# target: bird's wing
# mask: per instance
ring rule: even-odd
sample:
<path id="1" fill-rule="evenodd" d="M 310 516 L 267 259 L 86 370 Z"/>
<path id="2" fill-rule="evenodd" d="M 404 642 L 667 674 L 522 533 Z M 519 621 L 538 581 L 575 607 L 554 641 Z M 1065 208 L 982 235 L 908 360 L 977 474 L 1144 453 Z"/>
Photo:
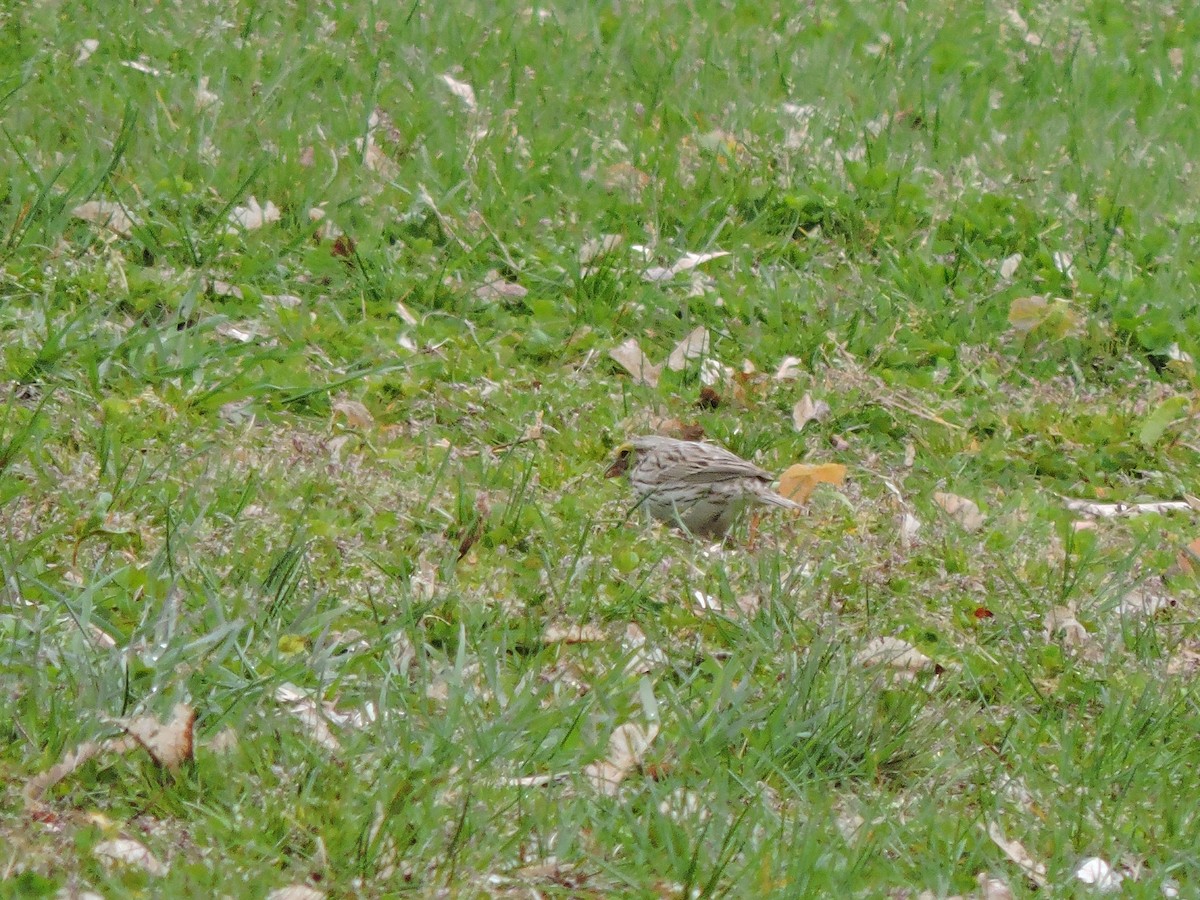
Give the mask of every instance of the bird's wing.
<path id="1" fill-rule="evenodd" d="M 702 459 L 681 461 L 670 467 L 664 474 L 664 480 L 675 480 L 687 483 L 707 483 L 738 478 L 752 478 L 770 483 L 774 477 L 759 467 L 721 448 L 706 444 L 706 449 L 711 451 Z"/>

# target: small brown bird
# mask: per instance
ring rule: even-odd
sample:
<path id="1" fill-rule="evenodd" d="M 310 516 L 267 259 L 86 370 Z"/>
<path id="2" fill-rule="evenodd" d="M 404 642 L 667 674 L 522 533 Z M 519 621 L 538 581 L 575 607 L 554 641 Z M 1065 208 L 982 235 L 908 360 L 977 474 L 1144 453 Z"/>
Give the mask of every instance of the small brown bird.
<path id="1" fill-rule="evenodd" d="M 679 440 L 652 435 L 633 438 L 619 447 L 616 459 L 604 474 L 611 479 L 625 473 L 643 505 L 654 518 L 679 526 L 698 536 L 719 536 L 726 533 L 743 507 L 752 502 L 793 509 L 802 507 L 771 489 L 773 477 L 763 469 L 714 444 Z"/>

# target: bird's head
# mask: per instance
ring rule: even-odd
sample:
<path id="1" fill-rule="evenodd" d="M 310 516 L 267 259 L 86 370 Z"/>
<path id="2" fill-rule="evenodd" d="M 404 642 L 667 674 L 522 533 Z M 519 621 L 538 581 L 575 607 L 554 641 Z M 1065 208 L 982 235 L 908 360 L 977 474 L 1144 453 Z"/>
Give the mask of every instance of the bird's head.
<path id="1" fill-rule="evenodd" d="M 632 443 L 627 442 L 620 445 L 617 449 L 616 457 L 614 461 L 604 473 L 605 478 L 611 478 L 619 476 L 626 473 L 634 458 L 635 449 Z"/>

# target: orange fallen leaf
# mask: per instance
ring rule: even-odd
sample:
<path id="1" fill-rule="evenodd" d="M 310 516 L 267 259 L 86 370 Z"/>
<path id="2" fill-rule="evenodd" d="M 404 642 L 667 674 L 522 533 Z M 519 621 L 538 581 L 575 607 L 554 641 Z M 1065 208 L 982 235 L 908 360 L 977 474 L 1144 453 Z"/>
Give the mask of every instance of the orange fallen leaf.
<path id="1" fill-rule="evenodd" d="M 778 489 L 780 494 L 798 503 L 804 503 L 818 484 L 825 483 L 839 486 L 845 482 L 846 466 L 837 463 L 817 464 L 799 464 L 791 465 L 781 476 Z"/>
<path id="2" fill-rule="evenodd" d="M 1177 557 L 1177 564 L 1180 570 L 1185 573 L 1191 575 L 1196 575 L 1200 568 L 1200 537 L 1187 544 Z"/>

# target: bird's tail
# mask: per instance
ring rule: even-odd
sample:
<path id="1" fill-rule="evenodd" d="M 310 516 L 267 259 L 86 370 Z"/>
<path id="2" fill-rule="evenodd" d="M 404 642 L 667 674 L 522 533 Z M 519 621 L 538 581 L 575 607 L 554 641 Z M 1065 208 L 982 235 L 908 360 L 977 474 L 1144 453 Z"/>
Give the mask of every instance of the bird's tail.
<path id="1" fill-rule="evenodd" d="M 801 505 L 768 488 L 764 487 L 761 491 L 757 493 L 758 498 L 764 503 L 787 509 L 792 509 L 797 510 L 802 509 Z"/>

